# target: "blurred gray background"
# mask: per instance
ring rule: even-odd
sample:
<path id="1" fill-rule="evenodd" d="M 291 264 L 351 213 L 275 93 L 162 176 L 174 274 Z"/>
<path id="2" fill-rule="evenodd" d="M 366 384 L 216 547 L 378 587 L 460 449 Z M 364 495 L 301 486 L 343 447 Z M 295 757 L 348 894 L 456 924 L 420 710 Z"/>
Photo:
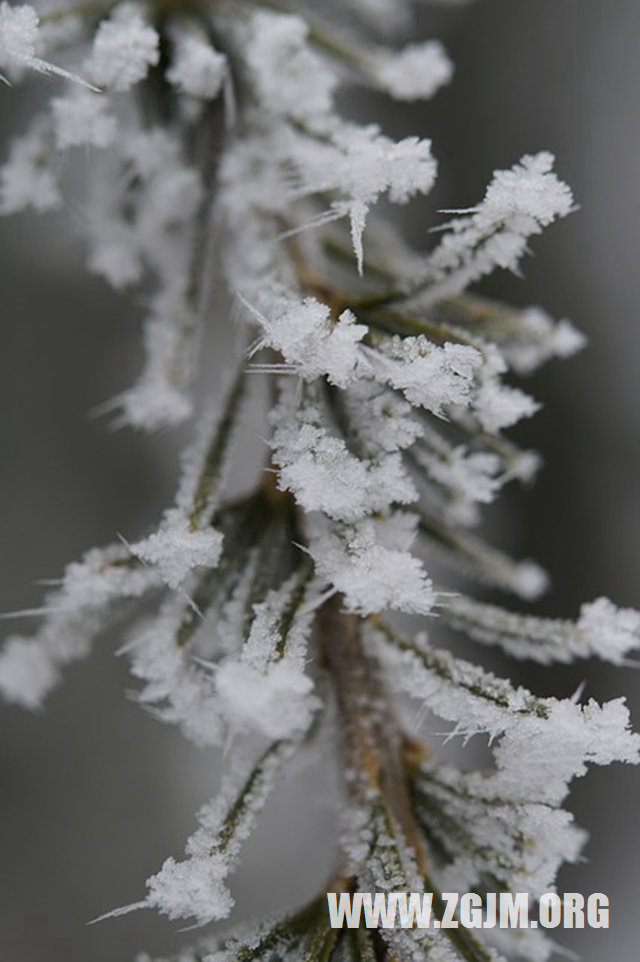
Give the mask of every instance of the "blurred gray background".
<path id="1" fill-rule="evenodd" d="M 441 35 L 456 65 L 455 82 L 428 105 L 388 114 L 389 133 L 431 135 L 443 175 L 435 203 L 465 208 L 481 196 L 493 169 L 512 165 L 524 152 L 552 149 L 560 175 L 572 185 L 581 210 L 534 241 L 524 280 L 495 276 L 484 289 L 519 304 L 540 303 L 556 316 L 568 316 L 589 335 L 589 348 L 572 360 L 552 365 L 530 383 L 545 409 L 516 436 L 544 453 L 546 465 L 534 489 L 507 495 L 496 519 L 504 546 L 540 560 L 553 575 L 554 589 L 538 609 L 556 615 L 575 615 L 581 602 L 605 593 L 622 605 L 639 606 L 640 534 L 640 431 L 638 378 L 640 274 L 640 4 L 632 0 L 480 0 L 468 7 L 437 14 L 422 10 L 416 35 Z M 113 656 L 116 639 L 102 639 L 92 659 L 75 667 L 39 717 L 0 705 L 0 959 L 14 962 L 128 962 L 140 948 L 168 955 L 190 937 L 148 912 L 87 928 L 86 921 L 107 909 L 141 898 L 144 880 L 168 853 L 178 855 L 194 824 L 193 812 L 216 788 L 218 758 L 189 747 L 176 732 L 155 722 L 127 700 L 127 667 Z M 120 532 L 132 538 L 155 520 L 173 491 L 177 438 L 113 433 L 86 412 L 130 383 L 139 366 L 138 319 L 126 302 L 83 274 L 83 250 L 72 231 L 78 211 L 70 218 L 0 220 L 1 372 L 0 611 L 36 605 L 41 596 L 36 580 L 58 576 L 67 561 Z M 640 771 L 619 766 L 581 779 L 572 791 L 571 806 L 591 834 L 586 864 L 565 870 L 559 890 L 608 893 L 612 900 L 611 930 L 557 936 L 587 962 L 637 959 L 638 827 Z M 265 830 L 247 846 L 248 858 L 235 886 L 245 908 L 254 913 L 309 894 L 300 887 L 301 870 L 321 880 L 333 827 L 314 772 L 302 772 L 272 800 Z M 517 677 L 543 694 L 570 695 L 582 680 L 598 700 L 627 693 L 636 727 L 640 730 L 640 680 L 635 672 L 590 664 L 550 670 L 516 666 Z M 0 86 L 1 150 L 26 106 L 23 92 Z M 409 231 L 415 244 L 426 244 L 434 198 L 413 207 Z M 377 116 L 381 101 L 363 97 L 357 109 Z"/>

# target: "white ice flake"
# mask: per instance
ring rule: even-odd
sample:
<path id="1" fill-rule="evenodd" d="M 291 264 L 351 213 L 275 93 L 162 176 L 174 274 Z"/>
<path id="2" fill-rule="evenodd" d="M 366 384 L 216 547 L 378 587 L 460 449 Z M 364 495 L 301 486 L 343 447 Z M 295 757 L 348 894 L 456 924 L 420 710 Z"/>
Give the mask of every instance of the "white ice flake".
<path id="1" fill-rule="evenodd" d="M 344 595 L 348 608 L 363 615 L 380 612 L 389 608 L 410 613 L 428 614 L 434 606 L 436 598 L 432 585 L 420 561 L 404 547 L 387 546 L 384 527 L 369 521 L 362 522 L 357 525 L 332 528 L 315 520 L 311 528 L 310 548 L 320 575 L 333 585 L 336 590 Z"/>
<path id="2" fill-rule="evenodd" d="M 40 38 L 39 31 L 39 17 L 35 9 L 30 4 L 12 5 L 4 0 L 0 5 L 0 69 L 7 69 L 12 72 L 23 67 L 29 68 L 44 74 L 53 74 L 80 83 L 86 83 L 78 77 L 40 58 L 37 53 Z M 1 72 L 0 79 L 6 80 Z"/>
<path id="3" fill-rule="evenodd" d="M 0 6 L 0 64 L 12 66 L 18 64 L 28 64 L 35 59 L 38 37 L 38 25 L 39 19 L 37 13 L 32 6 L 28 5 L 13 6 L 4 1 Z"/>
<path id="4" fill-rule="evenodd" d="M 63 97 L 55 98 L 51 101 L 56 144 L 61 149 L 82 145 L 88 145 L 103 148 L 109 146 L 115 139 L 117 132 L 117 122 L 114 116 L 110 113 L 108 99 L 101 95 L 80 89 Z"/>
<path id="5" fill-rule="evenodd" d="M 385 509 L 394 502 L 404 504 L 417 500 L 418 494 L 407 474 L 399 454 L 384 452 L 370 459 L 357 457 L 349 451 L 344 440 L 331 434 L 323 424 L 319 410 L 307 405 L 296 410 L 290 399 L 285 396 L 273 421 L 283 425 L 275 431 L 272 442 L 275 462 L 278 466 L 278 487 L 294 492 L 297 502 L 308 511 L 321 511 L 335 520 L 354 522 L 374 512 Z M 288 413 L 286 417 L 281 417 L 286 406 Z"/>
<path id="6" fill-rule="evenodd" d="M 609 659 L 615 663 L 620 661 L 631 651 L 640 647 L 640 611 L 628 608 L 617 608 L 609 599 L 602 597 L 583 605 L 580 610 L 580 616 L 576 626 L 578 634 L 592 653 L 602 658 Z"/>
<path id="7" fill-rule="evenodd" d="M 379 86 L 397 99 L 406 101 L 429 98 L 443 85 L 449 82 L 453 73 L 453 67 L 442 46 L 438 41 L 428 41 L 409 45 L 397 52 L 382 50 L 373 58 L 371 69 L 373 79 Z"/>
<path id="8" fill-rule="evenodd" d="M 273 113 L 285 115 L 303 121 L 325 116 L 331 108 L 333 92 L 337 84 L 338 77 L 311 48 L 308 42 L 309 29 L 305 19 L 296 15 L 261 11 L 251 18 L 245 56 L 263 108 Z"/>
<path id="9" fill-rule="evenodd" d="M 257 759 L 236 761 L 235 770 L 225 778 L 219 795 L 198 812 L 199 829 L 186 841 L 184 861 L 167 858 L 159 872 L 147 879 L 148 892 L 144 901 L 111 912 L 105 917 L 123 914 L 140 908 L 153 907 L 171 919 L 195 919 L 197 926 L 225 918 L 230 914 L 234 901 L 227 887 L 227 879 L 237 864 L 242 844 L 251 833 L 258 813 L 273 788 L 278 771 L 290 755 L 294 743 L 275 742 Z"/>
<path id="10" fill-rule="evenodd" d="M 11 214 L 31 208 L 39 212 L 52 210 L 62 206 L 62 198 L 54 172 L 46 163 L 51 147 L 51 131 L 44 118 L 38 118 L 27 133 L 13 140 L 8 159 L 0 169 L 0 214 Z"/>
<path id="11" fill-rule="evenodd" d="M 154 565 L 165 582 L 173 589 L 182 587 L 187 577 L 194 569 L 215 567 L 219 560 L 222 547 L 222 535 L 213 529 L 203 530 L 193 530 L 186 519 L 180 516 L 179 512 L 169 513 L 159 530 L 145 539 L 130 546 L 131 553 L 147 564 Z"/>
<path id="12" fill-rule="evenodd" d="M 486 731 L 494 743 L 496 772 L 493 778 L 494 792 L 501 797 L 558 806 L 566 796 L 571 779 L 585 774 L 589 763 L 604 765 L 616 761 L 637 763 L 640 751 L 640 736 L 629 731 L 629 714 L 622 698 L 599 705 L 593 699 L 583 705 L 572 699 L 537 698 L 524 688 L 516 688 L 508 681 L 454 656 L 449 652 L 432 648 L 424 634 L 417 636 L 414 642 L 407 642 L 385 629 L 375 634 L 375 647 L 387 668 L 387 679 L 398 689 L 422 700 L 439 717 L 454 723 L 458 732 L 467 736 Z M 477 771 L 470 780 L 479 785 L 484 777 Z"/>
<path id="13" fill-rule="evenodd" d="M 354 315 L 349 311 L 342 312 L 336 323 L 332 319 L 329 307 L 312 297 L 297 300 L 276 296 L 267 302 L 264 315 L 245 303 L 252 316 L 259 321 L 262 334 L 258 347 L 270 347 L 280 352 L 293 371 L 310 381 L 324 375 L 332 383 L 342 388 L 355 379 L 359 369 L 367 369 L 368 365 L 359 344 L 367 330 L 365 326 L 356 323 Z"/>
<path id="14" fill-rule="evenodd" d="M 171 920 L 189 918 L 194 918 L 198 924 L 204 924 L 213 920 L 225 918 L 230 914 L 234 902 L 225 884 L 227 869 L 225 862 L 221 858 L 210 855 L 200 855 L 178 862 L 173 858 L 168 858 L 158 873 L 150 877 L 147 882 L 148 892 L 144 905 L 155 908 Z"/>
<path id="15" fill-rule="evenodd" d="M 487 432 L 496 433 L 515 424 L 524 418 L 530 417 L 538 411 L 540 406 L 535 400 L 521 390 L 501 383 L 495 379 L 487 379 L 479 388 L 475 402 L 475 409 L 481 425 Z"/>
<path id="16" fill-rule="evenodd" d="M 460 217 L 451 221 L 440 244 L 429 257 L 422 277 L 417 285 L 420 291 L 416 296 L 422 305 L 431 304 L 462 291 L 497 267 L 515 271 L 527 249 L 528 238 L 539 233 L 557 218 L 566 216 L 573 208 L 572 192 L 553 172 L 554 156 L 546 151 L 535 155 L 527 155 L 511 169 L 496 172 L 480 204 L 469 211 L 460 211 Z"/>
<path id="17" fill-rule="evenodd" d="M 484 362 L 478 376 L 479 385 L 475 393 L 473 407 L 480 424 L 485 431 L 495 434 L 536 413 L 540 406 L 533 398 L 521 390 L 505 384 L 501 380 L 501 375 L 507 371 L 507 365 L 502 355 L 495 345 L 487 344 L 483 350 Z"/>
<path id="18" fill-rule="evenodd" d="M 464 445 L 450 446 L 434 433 L 426 434 L 427 444 L 415 448 L 415 458 L 435 484 L 437 492 L 441 493 L 439 501 L 448 517 L 453 521 L 464 524 L 473 524 L 478 520 L 477 504 L 490 504 L 506 478 L 501 472 L 501 462 L 497 455 L 489 452 L 470 452 Z"/>
<path id="19" fill-rule="evenodd" d="M 443 617 L 475 640 L 487 644 L 499 644 L 514 657 L 527 658 L 544 663 L 573 661 L 578 658 L 597 657 L 620 665 L 628 655 L 640 648 L 640 612 L 627 608 L 617 608 L 609 599 L 602 597 L 581 606 L 579 618 L 574 622 L 563 619 L 542 618 L 531 615 L 524 615 L 458 595 L 449 600 L 444 608 Z"/>
<path id="20" fill-rule="evenodd" d="M 32 710 L 40 708 L 46 696 L 58 683 L 59 673 L 55 660 L 39 639 L 24 639 L 17 636 L 7 640 L 0 654 L 0 691 L 5 699 Z"/>
<path id="21" fill-rule="evenodd" d="M 412 405 L 424 407 L 437 415 L 444 415 L 448 406 L 453 405 L 468 406 L 472 398 L 476 377 L 482 366 L 482 356 L 474 347 L 450 343 L 438 346 L 422 335 L 402 339 L 398 337 L 389 340 L 375 355 L 369 355 L 377 377 L 401 391 Z"/>
<path id="22" fill-rule="evenodd" d="M 188 739 L 200 746 L 216 746 L 222 743 L 226 731 L 219 701 L 210 673 L 200 667 L 187 649 L 178 643 L 178 633 L 192 612 L 182 597 L 168 597 L 161 607 L 158 615 L 135 626 L 122 650 L 130 657 L 132 675 L 145 683 L 135 696 L 140 703 L 153 709 L 155 716 L 166 723 L 178 725 Z"/>
<path id="23" fill-rule="evenodd" d="M 508 479 L 530 480 L 539 460 L 502 434 L 539 405 L 506 379 L 577 351 L 585 340 L 568 321 L 554 321 L 539 307 L 513 308 L 467 290 L 496 267 L 517 271 L 532 237 L 574 208 L 570 189 L 555 175 L 551 153 L 528 155 L 509 170 L 496 170 L 480 204 L 450 215 L 430 254 L 410 250 L 384 210 L 430 192 L 437 173 L 429 139 L 397 139 L 354 119 L 361 101 L 341 92 L 355 83 L 407 102 L 430 97 L 451 77 L 452 65 L 438 41 L 402 43 L 394 28 L 410 24 L 411 0 L 361 0 L 300 4 L 287 13 L 275 3 L 191 5 L 120 2 L 106 8 L 0 2 L 0 80 L 18 81 L 29 71 L 79 80 L 42 56 L 82 67 L 84 89 L 56 86 L 0 167 L 0 214 L 56 209 L 65 184 L 88 239 L 88 265 L 118 290 L 133 286 L 142 315 L 145 357 L 139 380 L 102 409 L 117 410 L 117 423 L 151 431 L 181 424 L 199 408 L 195 441 L 184 453 L 176 498 L 152 532 L 88 553 L 47 590 L 42 609 L 7 616 L 42 618 L 31 637 L 12 634 L 0 652 L 0 696 L 36 711 L 70 664 L 87 655 L 93 640 L 123 617 L 136 701 L 156 719 L 177 726 L 194 745 L 225 750 L 221 791 L 202 808 L 182 858 L 169 857 L 148 881 L 144 900 L 109 915 L 147 907 L 201 925 L 228 917 L 234 905 L 228 882 L 261 808 L 293 756 L 316 758 L 331 770 L 342 756 L 348 800 L 338 870 L 373 891 L 420 889 L 424 840 L 429 876 L 441 891 L 551 891 L 561 862 L 578 860 L 585 837 L 560 804 L 590 763 L 638 762 L 639 746 L 624 703 L 541 697 L 431 644 L 424 631 L 407 640 L 383 620 L 386 612 L 420 616 L 515 656 L 550 663 L 592 657 L 623 665 L 640 647 L 640 613 L 600 598 L 582 607 L 576 620 L 539 618 L 466 597 L 445 579 L 446 567 L 530 601 L 546 588 L 546 575 L 533 561 L 516 562 L 469 530 Z M 500 962 L 506 956 L 546 962 L 552 947 L 541 932 L 462 933 L 454 943 L 441 930 L 380 931 L 375 949 L 404 961 L 456 962 L 460 954 Z M 289 962 L 350 948 L 327 939 L 313 902 L 299 914 L 181 953 L 182 962 L 225 962 L 267 950 Z M 489 764 L 467 772 L 439 761 L 435 733 L 428 753 L 408 735 L 417 721 L 414 700 L 444 721 L 449 738 L 481 736 Z M 224 301 L 215 288 L 229 290 L 245 307 L 245 339 L 227 392 L 201 408 L 197 398 L 213 386 Z M 255 438 L 254 455 L 230 474 L 231 452 L 240 429 Z M 256 411 L 242 417 L 249 383 Z M 364 959 L 373 951 L 368 941 L 356 947 Z M 237 87 L 237 116 L 228 112 Z"/>
<path id="24" fill-rule="evenodd" d="M 128 564 L 130 557 L 124 546 L 116 545 L 104 549 L 91 549 L 83 559 L 68 566 L 59 588 L 47 595 L 42 611 L 44 618 L 41 626 L 32 639 L 14 636 L 0 653 L 0 690 L 6 699 L 31 708 L 40 707 L 44 699 L 58 682 L 61 667 L 87 656 L 92 640 L 117 614 L 127 600 L 138 598 L 159 583 L 154 572 Z"/>
<path id="25" fill-rule="evenodd" d="M 373 379 L 364 378 L 351 385 L 344 392 L 343 401 L 354 441 L 363 451 L 372 456 L 387 452 L 401 451 L 410 447 L 423 432 L 423 426 L 413 412 L 412 406 L 395 392 Z"/>
<path id="26" fill-rule="evenodd" d="M 189 96 L 209 100 L 216 98 L 221 92 L 228 70 L 226 56 L 218 51 L 205 41 L 197 36 L 182 34 L 177 38 L 175 54 L 167 74 L 167 79 L 177 90 Z"/>
<path id="27" fill-rule="evenodd" d="M 586 337 L 565 319 L 554 323 L 547 313 L 539 307 L 530 307 L 518 313 L 515 324 L 516 330 L 513 337 L 500 343 L 500 349 L 510 368 L 520 374 L 528 374 L 553 357 L 566 358 L 571 356 L 586 345 Z"/>
<path id="28" fill-rule="evenodd" d="M 411 136 L 395 142 L 383 135 L 375 124 L 363 127 L 342 123 L 333 130 L 329 141 L 325 143 L 291 132 L 288 145 L 291 161 L 297 169 L 300 185 L 294 195 L 303 196 L 334 191 L 339 195 L 331 204 L 330 213 L 336 217 L 348 216 L 351 224 L 351 237 L 359 270 L 362 274 L 364 256 L 362 239 L 367 215 L 371 207 L 385 193 L 392 203 L 403 204 L 416 195 L 428 193 L 435 181 L 436 163 L 432 155 L 430 141 Z"/>
<path id="29" fill-rule="evenodd" d="M 123 3 L 115 8 L 110 18 L 101 22 L 95 36 L 92 50 L 85 63 L 85 71 L 95 84 L 117 92 L 126 91 L 145 78 L 150 67 L 157 65 L 159 58 L 159 38 L 155 29 L 144 21 L 137 5 L 130 3 Z"/>
<path id="30" fill-rule="evenodd" d="M 272 739 L 289 738 L 307 730 L 314 711 L 319 707 L 319 700 L 312 695 L 313 682 L 304 672 L 285 661 L 278 662 L 262 672 L 241 661 L 228 661 L 215 672 L 216 690 L 220 698 L 222 709 L 233 730 L 258 731 Z"/>

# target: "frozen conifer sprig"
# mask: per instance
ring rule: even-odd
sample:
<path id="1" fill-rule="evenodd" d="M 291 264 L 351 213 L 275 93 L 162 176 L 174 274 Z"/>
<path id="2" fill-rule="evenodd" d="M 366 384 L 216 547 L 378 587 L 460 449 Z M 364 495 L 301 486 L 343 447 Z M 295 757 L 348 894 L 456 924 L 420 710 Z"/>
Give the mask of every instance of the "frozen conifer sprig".
<path id="1" fill-rule="evenodd" d="M 41 74 L 42 107 L 12 144 L 0 172 L 0 211 L 57 208 L 65 202 L 65 166 L 78 146 L 89 152 L 84 224 L 89 269 L 144 304 L 145 364 L 138 382 L 104 406 L 121 424 L 152 431 L 193 417 L 195 440 L 185 454 L 176 498 L 152 532 L 135 532 L 71 565 L 43 605 L 41 626 L 34 636 L 12 635 L 0 654 L 0 691 L 9 701 L 39 709 L 67 664 L 87 654 L 92 640 L 124 614 L 128 620 L 119 652 L 129 658 L 140 704 L 203 748 L 232 746 L 221 794 L 203 807 L 182 858 L 168 857 L 150 878 L 141 900 L 107 915 L 145 908 L 202 925 L 227 918 L 233 905 L 233 870 L 276 781 L 301 752 L 327 752 L 319 731 L 337 733 L 344 773 L 344 812 L 333 890 L 525 889 L 534 898 L 552 887 L 561 863 L 578 859 L 585 837 L 562 807 L 570 781 L 592 764 L 638 761 L 638 742 L 621 699 L 604 704 L 536 696 L 437 646 L 424 631 L 407 638 L 388 619 L 393 612 L 424 616 L 433 636 L 442 622 L 482 644 L 497 644 L 516 657 L 548 662 L 595 656 L 623 665 L 640 644 L 640 614 L 602 598 L 582 606 L 576 622 L 523 615 L 432 581 L 431 562 L 437 558 L 466 578 L 531 601 L 544 590 L 548 576 L 534 561 L 512 559 L 473 529 L 505 483 L 530 480 L 538 466 L 537 454 L 519 449 L 504 432 L 539 406 L 505 379 L 580 349 L 584 339 L 566 320 L 555 322 L 539 307 L 512 308 L 468 290 L 496 267 L 517 271 L 531 239 L 574 206 L 548 152 L 533 154 L 494 174 L 483 198 L 471 208 L 449 212 L 442 236 L 425 255 L 412 250 L 375 209 L 382 198 L 399 205 L 431 190 L 437 171 L 430 141 L 413 135 L 394 142 L 379 127 L 346 120 L 335 107 L 339 88 L 363 84 L 403 101 L 430 96 L 451 77 L 452 66 L 437 40 L 383 48 L 379 34 L 407 26 L 410 0 L 351 0 L 341 3 L 199 0 L 193 2 L 0 5 L 0 68 L 17 82 L 27 67 Z M 377 959 L 491 962 L 508 957 L 544 962 L 553 949 L 537 931 L 493 945 L 491 931 L 332 931 L 322 893 L 308 905 L 205 943 L 180 957 L 200 962 Z M 223 277 L 243 319 L 247 343 L 231 383 L 209 400 L 195 389 L 214 380 L 202 330 L 222 325 L 228 310 L 213 295 L 212 274 Z M 493 767 L 464 772 L 402 723 L 407 696 L 450 726 L 449 736 L 488 738 Z M 266 452 L 264 467 L 238 493 L 230 479 L 237 438 Z M 258 430 L 246 428 L 245 400 L 262 380 L 268 386 L 269 408 Z"/>

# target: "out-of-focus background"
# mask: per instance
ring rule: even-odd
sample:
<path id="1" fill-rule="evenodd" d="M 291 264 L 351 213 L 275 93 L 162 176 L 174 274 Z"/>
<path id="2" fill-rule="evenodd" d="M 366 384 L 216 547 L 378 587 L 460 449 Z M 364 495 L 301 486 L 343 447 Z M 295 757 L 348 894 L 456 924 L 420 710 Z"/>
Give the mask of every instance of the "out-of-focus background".
<path id="1" fill-rule="evenodd" d="M 556 316 L 568 316 L 588 334 L 590 345 L 580 356 L 550 366 L 530 384 L 545 409 L 516 436 L 544 453 L 546 466 L 533 490 L 508 494 L 495 520 L 504 545 L 541 561 L 553 575 L 554 589 L 538 608 L 546 613 L 574 616 L 581 602 L 605 593 L 621 605 L 640 606 L 640 392 L 638 385 L 640 267 L 640 4 L 632 0 L 482 0 L 438 14 L 422 9 L 416 36 L 441 35 L 456 65 L 455 81 L 429 105 L 388 113 L 386 129 L 395 134 L 414 132 L 432 137 L 442 172 L 438 195 L 414 207 L 408 228 L 415 244 L 426 244 L 433 205 L 467 207 L 480 197 L 494 167 L 508 167 L 524 153 L 548 148 L 556 154 L 558 171 L 573 187 L 581 210 L 534 241 L 524 280 L 495 276 L 484 289 L 519 304 L 540 303 Z M 218 758 L 194 749 L 127 700 L 127 667 L 112 656 L 118 640 L 106 638 L 89 661 L 72 668 L 41 716 L 0 705 L 0 958 L 9 962 L 127 962 L 141 949 L 168 955 L 189 937 L 147 912 L 87 928 L 86 921 L 108 909 L 141 898 L 144 880 L 168 853 L 178 855 L 194 824 L 193 812 L 216 789 Z M 113 433 L 86 412 L 130 383 L 140 361 L 137 311 L 83 272 L 83 249 L 73 234 L 81 208 L 55 220 L 30 217 L 0 221 L 0 301 L 2 309 L 0 471 L 1 611 L 36 605 L 41 597 L 37 579 L 57 577 L 68 560 L 120 533 L 132 538 L 154 521 L 172 494 L 178 438 Z M 595 771 L 575 784 L 570 805 L 591 834 L 586 863 L 563 872 L 560 891 L 605 891 L 612 901 L 611 930 L 558 934 L 558 940 L 588 961 L 637 959 L 638 826 L 640 770 L 621 767 Z M 325 839 L 335 833 L 316 772 L 300 772 L 269 804 L 266 830 L 247 845 L 248 860 L 236 879 L 242 906 L 255 913 L 301 897 L 301 871 L 321 879 L 329 858 Z M 640 680 L 634 671 L 590 664 L 558 669 L 516 668 L 517 677 L 543 694 L 569 695 L 584 679 L 589 694 L 601 700 L 625 693 L 640 730 Z M 0 86 L 1 153 L 28 106 L 24 93 Z M 377 114 L 381 101 L 362 100 L 357 109 Z"/>

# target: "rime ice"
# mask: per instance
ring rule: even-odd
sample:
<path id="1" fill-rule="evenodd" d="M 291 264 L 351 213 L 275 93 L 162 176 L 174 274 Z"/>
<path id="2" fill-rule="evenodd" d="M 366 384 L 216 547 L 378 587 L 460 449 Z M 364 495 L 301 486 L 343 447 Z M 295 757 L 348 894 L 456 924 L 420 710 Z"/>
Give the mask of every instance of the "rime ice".
<path id="1" fill-rule="evenodd" d="M 234 905 L 232 877 L 244 844 L 277 783 L 287 783 L 298 759 L 313 760 L 330 779 L 339 767 L 345 794 L 329 796 L 335 812 L 336 871 L 373 890 L 418 891 L 425 880 L 440 889 L 549 891 L 563 862 L 578 861 L 586 838 L 563 806 L 571 782 L 593 764 L 639 761 L 624 702 L 541 697 L 481 668 L 482 645 L 499 645 L 511 656 L 550 663 L 595 656 L 622 665 L 640 648 L 640 614 L 601 597 L 581 607 L 575 620 L 543 618 L 472 597 L 473 581 L 518 599 L 535 600 L 548 581 L 536 562 L 510 557 L 473 528 L 507 483 L 531 481 L 541 458 L 513 443 L 508 429 L 538 411 L 538 402 L 512 381 L 554 358 L 569 357 L 585 340 L 568 320 L 555 321 L 538 306 L 507 306 L 472 289 L 497 268 L 518 272 L 533 238 L 573 209 L 573 197 L 545 150 L 495 172 L 479 202 L 446 195 L 447 220 L 423 253 L 410 248 L 388 210 L 419 197 L 428 205 L 438 168 L 428 136 L 392 137 L 376 123 L 360 123 L 344 90 L 357 85 L 406 102 L 431 97 L 452 77 L 452 63 L 437 39 L 399 45 L 411 19 L 410 0 L 347 0 L 336 4 L 297 4 L 295 14 L 255 3 L 163 4 L 120 3 L 110 9 L 0 4 L 0 71 L 12 82 L 35 70 L 33 113 L 7 148 L 0 167 L 0 214 L 70 207 L 86 240 L 86 267 L 137 306 L 144 352 L 138 378 L 100 408 L 120 427 L 160 432 L 186 423 L 193 438 L 185 450 L 174 500 L 149 530 L 124 531 L 106 548 L 89 550 L 45 597 L 35 634 L 11 634 L 0 653 L 0 692 L 6 700 L 38 710 L 69 664 L 86 656 L 103 631 L 126 619 L 119 653 L 128 659 L 136 702 L 201 748 L 225 752 L 223 787 L 200 811 L 182 857 L 160 858 L 142 899 L 109 915 L 145 908 L 201 925 L 228 917 Z M 306 906 L 183 951 L 180 962 L 226 962 L 269 954 L 293 962 L 336 962 L 392 956 L 402 962 L 502 962 L 507 957 L 546 962 L 553 948 L 542 932 L 506 934 L 403 930 L 349 945 L 327 932 L 323 895 Z M 440 758 L 437 733 L 423 746 L 416 728 L 425 709 L 447 726 L 449 740 L 477 738 L 491 754 L 491 766 L 469 771 Z M 458 658 L 435 638 L 442 623 L 477 644 L 477 657 Z M 230 313 L 235 351 L 222 374 L 214 360 Z M 420 619 L 420 629 L 402 634 L 395 628 L 398 613 Z M 231 473 L 236 439 L 255 456 Z"/>

